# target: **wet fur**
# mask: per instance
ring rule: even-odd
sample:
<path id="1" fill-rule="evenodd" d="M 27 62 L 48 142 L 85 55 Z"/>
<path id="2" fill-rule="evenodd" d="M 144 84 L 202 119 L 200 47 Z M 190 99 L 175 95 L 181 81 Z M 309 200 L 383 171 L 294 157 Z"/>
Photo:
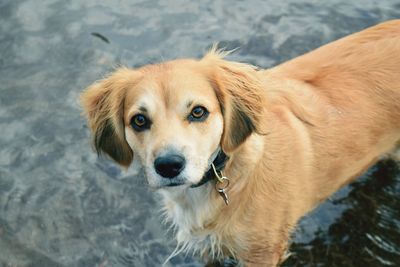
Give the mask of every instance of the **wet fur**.
<path id="1" fill-rule="evenodd" d="M 249 65 L 227 61 L 214 49 L 199 61 L 173 61 L 167 64 L 146 67 L 152 72 L 163 72 L 165 68 L 182 65 L 198 70 L 215 90 L 215 101 L 219 102 L 224 124 L 220 145 L 230 158 L 224 173 L 232 180 L 229 190 L 230 204 L 226 207 L 211 182 L 197 189 L 188 188 L 175 191 L 160 189 L 166 217 L 175 228 L 180 251 L 190 250 L 198 252 L 204 257 L 219 260 L 229 256 L 237 257 L 245 266 L 275 266 L 280 263 L 287 248 L 290 235 L 299 219 L 342 186 L 350 182 L 364 171 L 383 155 L 395 150 L 400 141 L 400 19 L 384 23 L 344 38 L 268 70 L 257 70 Z M 135 83 L 146 72 L 123 68 L 101 81 L 91 86 L 81 97 L 94 136 L 96 149 L 105 153 L 125 167 L 132 161 L 133 153 L 127 142 L 123 130 L 125 92 L 135 87 Z"/>

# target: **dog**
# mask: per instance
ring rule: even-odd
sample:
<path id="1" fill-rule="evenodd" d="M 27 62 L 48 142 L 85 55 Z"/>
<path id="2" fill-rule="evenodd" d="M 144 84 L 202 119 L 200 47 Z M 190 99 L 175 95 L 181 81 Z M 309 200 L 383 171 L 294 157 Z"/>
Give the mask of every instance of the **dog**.
<path id="1" fill-rule="evenodd" d="M 135 157 L 141 164 L 149 186 L 160 194 L 165 215 L 175 228 L 178 246 L 173 255 L 183 251 L 193 250 L 209 261 L 209 266 L 228 257 L 237 259 L 242 266 L 277 266 L 284 260 L 291 234 L 298 220 L 336 191 L 356 178 L 384 155 L 397 154 L 400 141 L 400 19 L 380 24 L 323 46 L 311 52 L 269 69 L 263 70 L 247 64 L 229 61 L 223 58 L 228 54 L 214 47 L 201 59 L 179 59 L 133 69 L 121 67 L 109 76 L 88 87 L 80 98 L 93 135 L 94 145 L 98 152 L 106 154 L 122 166 L 128 167 Z"/>

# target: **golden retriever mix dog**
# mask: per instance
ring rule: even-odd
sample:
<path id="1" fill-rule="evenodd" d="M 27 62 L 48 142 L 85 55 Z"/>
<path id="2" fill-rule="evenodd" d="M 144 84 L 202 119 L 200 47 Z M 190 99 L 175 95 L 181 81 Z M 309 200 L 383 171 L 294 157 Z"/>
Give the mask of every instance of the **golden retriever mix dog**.
<path id="1" fill-rule="evenodd" d="M 358 176 L 382 156 L 394 152 L 400 141 L 400 19 L 383 23 L 326 45 L 314 51 L 267 70 L 259 70 L 250 65 L 224 60 L 225 53 L 214 48 L 200 60 L 180 59 L 133 69 L 120 68 L 106 78 L 90 86 L 83 94 L 81 99 L 94 137 L 94 145 L 98 151 L 107 154 L 122 166 L 128 167 L 135 156 L 142 165 L 149 186 L 161 195 L 166 216 L 176 228 L 177 248 L 172 255 L 189 250 L 196 252 L 212 263 L 231 256 L 245 266 L 277 266 L 284 258 L 290 235 L 299 219 L 340 188 Z"/>

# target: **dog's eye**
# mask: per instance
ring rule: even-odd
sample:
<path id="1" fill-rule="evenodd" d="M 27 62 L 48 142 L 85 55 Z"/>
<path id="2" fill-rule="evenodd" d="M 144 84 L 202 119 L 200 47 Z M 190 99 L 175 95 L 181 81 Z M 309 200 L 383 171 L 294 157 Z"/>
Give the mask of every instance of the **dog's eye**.
<path id="1" fill-rule="evenodd" d="M 207 109 L 201 106 L 197 106 L 193 108 L 188 118 L 190 122 L 191 121 L 204 121 L 207 117 L 209 113 Z"/>
<path id="2" fill-rule="evenodd" d="M 138 115 L 133 116 L 131 120 L 131 124 L 133 128 L 137 131 L 142 131 L 150 128 L 150 124 L 151 124 L 149 120 L 143 115 L 142 114 L 138 114 Z"/>

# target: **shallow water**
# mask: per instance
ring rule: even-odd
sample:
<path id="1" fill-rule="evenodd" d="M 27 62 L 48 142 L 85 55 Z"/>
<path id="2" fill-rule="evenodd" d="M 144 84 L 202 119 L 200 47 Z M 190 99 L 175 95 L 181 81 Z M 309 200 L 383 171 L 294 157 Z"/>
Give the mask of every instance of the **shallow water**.
<path id="1" fill-rule="evenodd" d="M 0 6 L 0 266 L 159 266 L 174 248 L 174 242 L 160 221 L 157 203 L 144 185 L 143 178 L 132 170 L 124 172 L 111 162 L 97 157 L 90 147 L 89 132 L 77 100 L 82 89 L 120 64 L 132 66 L 180 57 L 200 57 L 216 40 L 228 48 L 242 48 L 229 58 L 269 67 L 345 35 L 388 19 L 400 18 L 400 4 L 399 0 L 385 1 L 284 1 L 190 1 L 146 1 L 110 0 L 106 1 L 50 0 L 1 0 Z M 284 266 L 400 266 L 400 169 L 394 162 L 386 161 L 376 165 L 360 180 L 346 187 L 303 220 L 294 236 L 293 254 Z M 173 259 L 167 266 L 201 266 L 195 258 L 183 255 Z"/>

